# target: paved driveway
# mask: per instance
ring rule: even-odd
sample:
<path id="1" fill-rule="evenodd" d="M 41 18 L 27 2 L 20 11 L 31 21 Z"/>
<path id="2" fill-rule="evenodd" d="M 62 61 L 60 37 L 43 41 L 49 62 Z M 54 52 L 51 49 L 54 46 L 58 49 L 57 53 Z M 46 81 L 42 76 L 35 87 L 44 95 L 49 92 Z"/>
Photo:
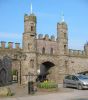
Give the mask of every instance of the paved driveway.
<path id="1" fill-rule="evenodd" d="M 22 89 L 22 88 L 19 87 L 19 89 L 16 85 L 12 85 L 14 86 L 11 86 L 12 90 L 14 90 L 16 93 L 16 95 L 12 97 L 9 97 L 5 98 L 7 97 L 1 98 L 0 99 L 1 100 L 88 100 L 88 90 L 80 90 L 69 88 L 63 88 L 62 85 L 60 85 L 58 86 L 60 90 L 61 91 L 59 91 L 56 93 L 50 93 L 42 92 L 38 92 L 33 95 L 28 95 L 27 88 L 27 87 Z"/>
<path id="2" fill-rule="evenodd" d="M 61 92 L 57 93 L 48 94 L 40 95 L 31 95 L 27 96 L 23 97 L 25 96 L 21 97 L 17 97 L 5 98 L 0 98 L 0 100 L 88 100 L 88 90 L 78 90 L 74 89 L 76 90 L 69 92 L 67 92 L 63 93 L 65 92 L 59 93 Z"/>

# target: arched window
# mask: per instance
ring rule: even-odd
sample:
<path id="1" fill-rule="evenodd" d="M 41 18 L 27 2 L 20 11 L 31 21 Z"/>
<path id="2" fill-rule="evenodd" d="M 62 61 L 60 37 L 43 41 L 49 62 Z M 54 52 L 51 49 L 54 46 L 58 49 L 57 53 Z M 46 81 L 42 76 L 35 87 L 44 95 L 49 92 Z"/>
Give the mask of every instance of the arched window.
<path id="1" fill-rule="evenodd" d="M 45 54 L 45 48 L 43 46 L 42 50 L 42 54 Z"/>
<path id="2" fill-rule="evenodd" d="M 50 54 L 53 54 L 53 48 L 51 48 Z"/>
<path id="3" fill-rule="evenodd" d="M 33 31 L 33 26 L 31 26 L 31 31 Z"/>
<path id="4" fill-rule="evenodd" d="M 30 61 L 30 67 L 33 68 L 34 68 L 34 60 L 32 58 Z"/>

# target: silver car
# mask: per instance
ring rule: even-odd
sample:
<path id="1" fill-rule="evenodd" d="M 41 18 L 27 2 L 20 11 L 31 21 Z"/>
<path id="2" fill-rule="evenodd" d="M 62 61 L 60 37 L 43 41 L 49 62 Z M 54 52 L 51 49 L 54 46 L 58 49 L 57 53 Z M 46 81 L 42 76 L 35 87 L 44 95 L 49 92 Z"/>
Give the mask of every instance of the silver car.
<path id="1" fill-rule="evenodd" d="M 80 90 L 83 89 L 88 89 L 88 76 L 84 75 L 76 74 L 78 75 L 68 75 L 64 78 L 63 83 L 63 87 L 74 87 Z"/>

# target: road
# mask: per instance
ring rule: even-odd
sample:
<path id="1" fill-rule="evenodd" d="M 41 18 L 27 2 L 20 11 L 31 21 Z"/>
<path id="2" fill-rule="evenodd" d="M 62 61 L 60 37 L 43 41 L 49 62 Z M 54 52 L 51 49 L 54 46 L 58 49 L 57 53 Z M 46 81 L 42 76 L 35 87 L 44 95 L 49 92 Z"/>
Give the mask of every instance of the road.
<path id="1" fill-rule="evenodd" d="M 74 89 L 72 90 L 68 92 L 69 91 L 65 92 L 67 91 L 63 92 L 60 92 L 48 94 L 38 95 L 29 95 L 21 97 L 12 97 L 4 98 L 0 98 L 0 100 L 88 100 L 88 90 L 80 90 Z"/>

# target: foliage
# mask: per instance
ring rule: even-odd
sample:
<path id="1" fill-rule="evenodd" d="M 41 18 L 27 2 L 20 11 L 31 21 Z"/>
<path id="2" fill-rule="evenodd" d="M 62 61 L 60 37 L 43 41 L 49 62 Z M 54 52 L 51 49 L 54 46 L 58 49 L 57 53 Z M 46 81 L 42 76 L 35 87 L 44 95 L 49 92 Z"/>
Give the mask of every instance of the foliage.
<path id="1" fill-rule="evenodd" d="M 45 81 L 43 82 L 38 84 L 38 87 L 41 88 L 49 89 L 53 88 L 57 88 L 58 86 L 59 85 L 54 82 L 49 81 Z"/>
<path id="2" fill-rule="evenodd" d="M 12 93 L 10 88 L 8 88 L 8 92 L 7 96 L 12 96 L 14 94 Z"/>
<path id="3" fill-rule="evenodd" d="M 0 97 L 5 96 L 12 96 L 14 94 L 10 91 L 12 90 L 8 87 L 0 87 Z"/>
<path id="4" fill-rule="evenodd" d="M 17 75 L 17 70 L 15 69 L 12 70 L 12 75 Z"/>

